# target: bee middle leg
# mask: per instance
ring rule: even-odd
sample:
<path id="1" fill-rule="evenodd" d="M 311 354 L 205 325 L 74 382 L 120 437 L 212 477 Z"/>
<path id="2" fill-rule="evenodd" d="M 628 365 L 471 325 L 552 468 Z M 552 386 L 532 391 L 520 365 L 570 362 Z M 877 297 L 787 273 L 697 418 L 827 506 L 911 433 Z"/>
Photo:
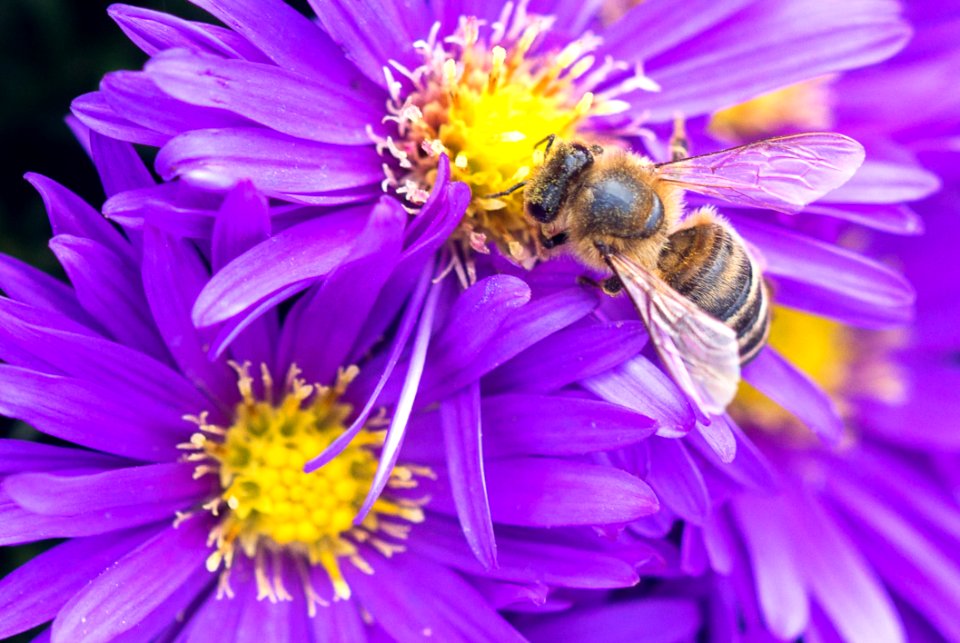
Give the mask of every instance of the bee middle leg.
<path id="1" fill-rule="evenodd" d="M 676 115 L 674 122 L 673 131 L 669 143 L 669 150 L 672 162 L 679 161 L 685 159 L 689 156 L 689 141 L 686 134 L 684 120 L 682 116 Z"/>

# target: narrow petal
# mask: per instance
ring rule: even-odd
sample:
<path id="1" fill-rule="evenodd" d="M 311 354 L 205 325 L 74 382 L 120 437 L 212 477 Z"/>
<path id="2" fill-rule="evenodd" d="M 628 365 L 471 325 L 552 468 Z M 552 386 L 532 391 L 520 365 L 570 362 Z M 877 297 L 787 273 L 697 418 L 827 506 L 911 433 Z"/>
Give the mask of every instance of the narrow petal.
<path id="1" fill-rule="evenodd" d="M 132 628 L 144 617 L 179 590 L 202 564 L 208 553 L 205 543 L 209 526 L 205 520 L 194 518 L 183 522 L 176 528 L 168 528 L 119 560 L 95 580 L 71 598 L 54 621 L 53 636 L 55 640 L 106 641 Z M 117 586 L 125 588 L 123 592 L 116 591 Z"/>
<path id="2" fill-rule="evenodd" d="M 416 64 L 412 43 L 418 38 L 426 37 L 426 33 L 409 35 L 404 28 L 404 23 L 398 3 L 379 0 L 365 0 L 361 2 L 344 2 L 340 0 L 308 0 L 326 31 L 341 48 L 347 57 L 372 81 L 383 87 L 387 87 L 383 70 L 392 59 L 402 63 L 411 70 Z"/>
<path id="3" fill-rule="evenodd" d="M 839 71 L 863 66 L 889 57 L 905 45 L 911 33 L 909 26 L 900 18 L 900 4 L 890 1 L 860 0 L 846 4 L 844 12 L 837 12 L 815 0 L 799 0 L 774 4 L 754 3 L 719 24 L 701 26 L 708 29 L 668 51 L 645 61 L 649 75 L 664 89 L 659 93 L 642 95 L 635 102 L 635 109 L 649 114 L 649 118 L 660 121 L 670 120 L 677 112 L 689 116 L 713 112 L 796 82 Z M 637 59 L 625 50 L 621 52 L 628 61 Z"/>
<path id="4" fill-rule="evenodd" d="M 408 542 L 412 552 L 425 556 L 444 565 L 453 567 L 469 574 L 526 584 L 544 584 L 564 587 L 587 588 L 608 588 L 633 586 L 639 580 L 633 565 L 616 556 L 597 548 L 579 547 L 554 541 L 540 541 L 525 530 L 512 531 L 498 528 L 498 566 L 492 569 L 484 569 L 466 544 L 460 527 L 451 520 L 432 512 L 422 527 L 412 531 Z M 637 564 L 642 563 L 642 555 L 635 558 Z"/>
<path id="5" fill-rule="evenodd" d="M 369 214 L 369 207 L 360 207 L 326 215 L 292 227 L 261 243 L 231 262 L 213 277 L 199 295 L 193 309 L 193 322 L 200 327 L 212 325 L 240 314 L 269 296 L 293 284 L 311 281 L 328 273 L 348 255 L 352 241 L 362 228 Z M 257 279 L 250 279 L 251 274 L 257 275 Z"/>
<path id="6" fill-rule="evenodd" d="M 854 325 L 872 328 L 903 324 L 911 319 L 914 291 L 906 279 L 886 266 L 845 249 L 776 226 L 739 216 L 734 219 L 737 229 L 746 239 L 760 248 L 767 265 L 767 272 L 775 278 L 775 293 L 778 303 L 826 316 Z"/>
<path id="7" fill-rule="evenodd" d="M 127 37 L 151 57 L 167 49 L 185 48 L 228 58 L 240 58 L 257 61 L 264 61 L 268 60 L 263 54 L 236 32 L 211 24 L 187 21 L 166 13 L 128 5 L 116 4 L 108 7 L 108 14 L 116 22 Z"/>
<path id="8" fill-rule="evenodd" d="M 73 100 L 70 108 L 73 115 L 85 126 L 91 130 L 124 141 L 156 147 L 161 146 L 169 140 L 170 135 L 154 131 L 134 123 L 120 115 L 106 100 L 103 92 L 98 91 L 82 95 Z"/>
<path id="9" fill-rule="evenodd" d="M 213 229 L 211 243 L 211 264 L 212 272 L 216 273 L 233 259 L 269 237 L 271 229 L 269 208 L 266 198 L 248 181 L 241 181 L 226 197 L 217 214 Z"/>
<path id="10" fill-rule="evenodd" d="M 124 257 L 133 258 L 130 245 L 114 227 L 98 212 L 74 193 L 52 180 L 39 174 L 29 173 L 24 176 L 41 195 L 48 214 L 54 235 L 71 235 L 93 241 Z"/>
<path id="11" fill-rule="evenodd" d="M 54 473 L 24 473 L 11 476 L 4 481 L 4 491 L 24 509 L 38 514 L 68 516 L 132 507 L 143 504 L 162 503 L 166 504 L 180 500 L 184 507 L 216 490 L 216 480 L 209 476 L 198 479 L 193 478 L 195 463 L 177 462 L 124 468 L 86 475 L 66 475 Z"/>
<path id="12" fill-rule="evenodd" d="M 680 641 L 694 640 L 701 625 L 700 609 L 695 601 L 678 598 L 663 598 L 649 597 L 642 600 L 635 600 L 577 610 L 545 620 L 537 621 L 522 630 L 532 643 L 564 640 L 575 641 L 604 641 L 608 643 L 626 643 L 637 641 L 648 643 L 674 643 Z"/>
<path id="13" fill-rule="evenodd" d="M 646 344 L 648 337 L 645 327 L 638 321 L 618 321 L 591 324 L 559 331 L 542 340 L 495 370 L 484 383 L 491 390 L 505 391 L 520 390 L 535 392 L 548 392 L 560 389 L 577 381 L 603 373 L 637 355 Z"/>
<path id="14" fill-rule="evenodd" d="M 142 272 L 145 293 L 158 328 L 181 371 L 195 386 L 214 400 L 230 400 L 235 390 L 236 376 L 225 362 L 209 360 L 207 355 L 208 339 L 198 332 L 191 319 L 191 309 L 197 297 L 209 279 L 209 272 L 201 255 L 190 241 L 176 238 L 152 228 L 144 230 Z"/>
<path id="15" fill-rule="evenodd" d="M 155 57 L 145 67 L 147 75 L 167 94 L 193 105 L 227 110 L 284 134 L 313 141 L 351 145 L 370 145 L 371 140 L 366 126 L 378 126 L 384 108 L 339 86 L 326 83 L 270 65 L 198 55 L 184 50 L 175 50 Z"/>
<path id="16" fill-rule="evenodd" d="M 411 640 L 423 637 L 425 631 L 440 641 L 472 640 L 481 641 L 523 641 L 522 637 L 486 603 L 476 590 L 455 572 L 421 557 L 400 555 L 389 559 L 377 559 L 374 574 L 368 576 L 352 566 L 345 566 L 344 575 L 360 601 L 373 614 L 379 615 L 377 621 L 393 637 L 399 640 Z M 383 591 L 387 586 L 393 591 Z"/>
<path id="17" fill-rule="evenodd" d="M 0 413 L 22 420 L 45 433 L 80 445 L 118 455 L 149 461 L 171 460 L 179 456 L 174 444 L 190 435 L 189 424 L 182 421 L 170 427 L 159 412 L 153 416 L 154 409 L 127 406 L 116 399 L 114 391 L 71 378 L 50 376 L 6 365 L 0 365 L 0 390 L 6 391 L 0 402 Z"/>
<path id="18" fill-rule="evenodd" d="M 181 374 L 170 367 L 136 350 L 88 333 L 83 327 L 73 323 L 69 318 L 41 311 L 13 301 L 0 299 L 0 356 L 11 364 L 31 368 L 52 374 L 63 374 L 104 386 L 115 393 L 115 397 L 174 421 L 188 409 L 200 410 L 209 403 Z M 165 413 L 160 410 L 163 405 L 171 409 Z"/>
<path id="19" fill-rule="evenodd" d="M 409 216 L 395 199 L 382 199 L 371 211 L 366 225 L 356 238 L 348 256 L 324 281 L 322 285 L 296 303 L 285 320 L 279 351 L 278 371 L 282 372 L 295 363 L 309 381 L 332 382 L 338 369 L 348 364 L 348 357 L 383 287 L 395 268 L 402 250 L 403 232 Z M 324 338 L 322 342 L 315 341 L 316 336 Z"/>
<path id="20" fill-rule="evenodd" d="M 30 265 L 5 255 L 0 255 L 0 289 L 9 297 L 42 310 L 53 311 L 88 327 L 95 329 L 99 327 L 81 306 L 74 292 L 68 285 Z"/>
<path id="21" fill-rule="evenodd" d="M 282 68 L 311 76 L 327 78 L 344 86 L 354 86 L 366 91 L 369 85 L 357 71 L 343 56 L 343 52 L 318 26 L 291 6 L 281 0 L 191 0 L 192 3 L 204 9 L 251 43 Z"/>
<path id="22" fill-rule="evenodd" d="M 524 350 L 548 336 L 578 321 L 595 309 L 599 302 L 595 293 L 580 289 L 569 289 L 564 291 L 535 300 L 518 309 L 502 323 L 495 339 L 490 341 L 478 354 L 469 355 L 459 351 L 447 355 L 434 363 L 425 383 L 424 399 L 437 399 L 455 391 L 501 365 Z"/>
<path id="23" fill-rule="evenodd" d="M 251 179 L 258 188 L 272 195 L 281 195 L 285 193 L 314 193 L 360 187 L 380 182 L 383 177 L 382 162 L 373 145 L 353 148 L 348 155 L 340 145 L 307 141 L 266 129 L 233 127 L 225 129 L 203 129 L 188 131 L 174 138 L 162 148 L 156 159 L 157 172 L 167 181 L 180 176 L 196 185 L 211 189 L 228 189 L 242 179 Z"/>
<path id="24" fill-rule="evenodd" d="M 439 411 L 449 470 L 451 489 L 464 535 L 477 558 L 488 569 L 496 566 L 497 553 L 490 507 L 485 482 L 479 382 L 475 382 L 459 393 L 441 402 Z"/>
<path id="25" fill-rule="evenodd" d="M 805 425 L 827 443 L 834 444 L 840 439 L 843 429 L 843 421 L 835 405 L 828 395 L 811 380 L 768 346 L 749 364 L 744 368 L 743 378 L 765 395 L 801 420 Z"/>
<path id="26" fill-rule="evenodd" d="M 165 183 L 152 187 L 122 192 L 109 198 L 104 205 L 103 210 L 105 216 L 130 230 L 142 230 L 146 224 L 174 235 L 194 239 L 210 240 L 217 210 L 217 206 L 210 193 L 200 192 L 181 182 Z"/>
<path id="27" fill-rule="evenodd" d="M 242 127 L 251 125 L 250 121 L 224 109 L 195 106 L 181 102 L 163 92 L 145 72 L 118 71 L 106 74 L 100 84 L 102 98 L 115 112 L 131 123 L 162 135 L 165 141 L 176 135 L 196 129 Z M 110 131 L 101 131 L 106 135 L 111 135 Z M 91 125 L 95 131 L 101 130 Z"/>
<path id="28" fill-rule="evenodd" d="M 583 386 L 605 400 L 623 406 L 636 412 L 659 421 L 659 429 L 672 434 L 684 435 L 694 427 L 695 420 L 691 407 L 674 383 L 648 360 L 642 356 L 638 356 L 607 372 L 583 380 Z"/>
<path id="29" fill-rule="evenodd" d="M 694 524 L 702 525 L 711 509 L 710 497 L 702 475 L 684 445 L 683 441 L 678 439 L 666 439 L 657 437 L 648 441 L 647 445 L 650 451 L 650 463 L 646 480 L 662 503 L 680 517 Z"/>
<path id="30" fill-rule="evenodd" d="M 602 401 L 582 398 L 518 393 L 484 396 L 482 415 L 490 455 L 499 457 L 530 454 L 562 456 L 617 449 L 642 440 L 653 434 L 657 427 L 654 420 L 624 407 Z"/>
<path id="31" fill-rule="evenodd" d="M 886 204 L 920 200 L 939 190 L 941 183 L 937 175 L 924 169 L 915 161 L 905 161 L 882 158 L 868 158 L 855 174 L 851 180 L 822 198 L 823 203 L 847 203 Z"/>
<path id="32" fill-rule="evenodd" d="M 492 460 L 487 463 L 487 486 L 494 518 L 497 522 L 522 526 L 552 527 L 579 525 L 625 524 L 637 518 L 657 512 L 659 505 L 656 496 L 645 482 L 623 471 L 610 467 L 550 458 L 515 458 L 502 460 Z"/>
<path id="33" fill-rule="evenodd" d="M 768 498 L 752 495 L 743 495 L 738 498 L 734 505 L 751 562 L 760 605 L 765 621 L 773 634 L 784 639 L 792 639 L 801 635 L 809 620 L 809 606 L 804 575 L 799 567 L 793 542 L 794 534 L 782 516 L 782 508 L 777 498 Z"/>
<path id="34" fill-rule="evenodd" d="M 112 336 L 118 341 L 164 360 L 168 354 L 167 349 L 147 311 L 149 310 L 137 267 L 131 260 L 94 241 L 70 235 L 59 235 L 50 240 L 50 246 L 64 268 L 74 286 L 79 300 L 86 310 L 109 330 Z M 110 280 L 101 279 L 101 275 L 112 275 Z"/>
<path id="35" fill-rule="evenodd" d="M 123 532 L 114 532 L 104 535 L 72 539 L 42 553 L 9 574 L 0 581 L 0 636 L 5 638 L 52 620 L 67 600 L 117 560 L 155 534 L 155 529 L 135 529 Z"/>
<path id="36" fill-rule="evenodd" d="M 906 205 L 894 204 L 832 204 L 821 201 L 805 207 L 804 213 L 826 216 L 854 223 L 885 232 L 903 235 L 918 235 L 923 233 L 924 227 L 921 217 L 912 209 Z"/>
<path id="37" fill-rule="evenodd" d="M 372 481 L 370 490 L 354 521 L 358 525 L 369 511 L 385 487 L 396 463 L 411 412 L 420 387 L 433 327 L 433 321 L 442 288 L 440 284 L 435 283 L 428 292 L 413 341 L 407 370 L 399 396 L 393 411 L 393 416 L 387 430 L 380 456 L 380 463 Z"/>
<path id="38" fill-rule="evenodd" d="M 87 450 L 49 445 L 25 440 L 4 439 L 0 441 L 0 475 L 6 476 L 13 473 L 89 469 L 106 469 L 131 464 L 127 461 L 105 454 Z"/>
<path id="39" fill-rule="evenodd" d="M 156 183 L 132 144 L 104 136 L 96 132 L 90 131 L 91 154 L 104 188 L 105 194 L 109 197 L 124 191 L 152 186 Z"/>

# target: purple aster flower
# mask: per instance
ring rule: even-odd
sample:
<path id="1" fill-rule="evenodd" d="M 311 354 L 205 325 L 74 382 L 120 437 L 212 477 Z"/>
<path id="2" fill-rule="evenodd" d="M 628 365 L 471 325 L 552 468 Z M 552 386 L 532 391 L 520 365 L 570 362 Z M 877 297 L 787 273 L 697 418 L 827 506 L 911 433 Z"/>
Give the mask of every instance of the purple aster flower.
<path id="1" fill-rule="evenodd" d="M 60 440 L 60 445 L 0 440 L 2 544 L 67 538 L 0 581 L 0 632 L 4 637 L 52 620 L 52 640 L 251 637 L 266 640 L 463 639 L 508 640 L 520 638 L 497 609 L 537 609 L 555 588 L 614 588 L 636 583 L 637 567 L 660 558 L 648 545 L 599 539 L 593 529 L 613 529 L 657 509 L 657 498 L 639 477 L 568 455 L 615 448 L 643 439 L 656 430 L 653 420 L 621 407 L 555 390 L 606 365 L 573 352 L 541 392 L 509 390 L 509 373 L 537 374 L 546 364 L 539 358 L 570 340 L 623 341 L 623 327 L 589 318 L 599 299 L 591 291 L 544 292 L 508 275 L 484 276 L 462 293 L 452 279 L 433 283 L 435 251 L 464 210 L 466 188 L 440 179 L 415 225 L 396 201 L 386 197 L 370 208 L 346 208 L 278 232 L 270 238 L 280 248 L 293 236 L 333 247 L 348 233 L 371 252 L 345 256 L 320 282 L 313 280 L 282 315 L 271 305 L 243 325 L 196 330 L 189 309 L 211 275 L 272 233 L 270 205 L 250 183 L 242 181 L 227 194 L 213 220 L 210 244 L 197 244 L 146 224 L 130 242 L 91 207 L 50 178 L 29 175 L 48 207 L 54 234 L 51 245 L 72 284 L 63 283 L 9 257 L 0 258 L 0 381 L 0 411 Z M 107 193 L 147 180 L 130 146 L 77 128 L 98 161 Z M 290 253 L 284 265 L 306 278 L 323 266 L 299 265 Z M 482 462 L 482 498 L 465 482 Z M 325 466 L 305 474 L 310 457 L 325 452 Z M 424 298 L 423 305 L 401 308 L 396 298 Z M 215 359 L 209 353 L 226 335 L 233 338 Z M 633 328 L 633 351 L 642 343 L 642 328 Z M 465 539 L 457 520 L 469 530 L 488 530 Z M 612 429 L 598 434 L 584 417 Z M 485 456 L 478 440 L 482 407 Z M 377 397 L 378 409 L 362 406 Z"/>

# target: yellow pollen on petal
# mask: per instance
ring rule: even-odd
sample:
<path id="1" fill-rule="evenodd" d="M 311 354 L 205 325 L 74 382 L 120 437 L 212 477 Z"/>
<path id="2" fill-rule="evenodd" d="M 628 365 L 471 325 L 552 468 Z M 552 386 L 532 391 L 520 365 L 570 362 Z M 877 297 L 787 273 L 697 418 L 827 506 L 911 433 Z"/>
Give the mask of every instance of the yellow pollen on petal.
<path id="1" fill-rule="evenodd" d="M 358 371 L 355 366 L 341 371 L 334 386 L 307 385 L 292 367 L 280 400 L 274 401 L 273 382 L 264 368 L 257 388 L 247 366 L 236 366 L 241 399 L 234 411 L 233 423 L 228 427 L 210 426 L 206 415 L 190 417 L 201 429 L 182 448 L 195 450 L 187 459 L 204 458 L 203 471 L 217 473 L 221 491 L 202 507 L 219 519 L 208 540 L 213 550 L 206 560 L 207 570 L 223 573 L 221 595 L 229 591 L 227 576 L 239 550 L 253 561 L 259 597 L 275 601 L 292 600 L 282 581 L 280 556 L 292 557 L 296 565 L 323 567 L 333 586 L 335 599 L 348 599 L 351 594 L 340 567 L 345 560 L 363 570 L 373 569 L 356 545 L 369 540 L 383 556 L 403 551 L 402 543 L 411 525 L 423 521 L 422 501 L 391 495 L 418 485 L 413 476 L 430 469 L 398 464 L 389 478 L 386 493 L 377 500 L 360 526 L 353 523 L 368 493 L 378 466 L 378 450 L 383 440 L 382 432 L 369 431 L 383 426 L 385 418 L 378 416 L 369 421 L 366 428 L 334 459 L 314 472 L 304 473 L 305 463 L 320 453 L 345 431 L 353 407 L 339 399 Z M 310 573 L 302 573 L 310 611 L 323 602 L 309 581 Z"/>
<path id="2" fill-rule="evenodd" d="M 592 54 L 600 42 L 589 34 L 557 50 L 537 49 L 552 21 L 541 16 L 528 15 L 522 1 L 509 17 L 484 29 L 479 20 L 464 19 L 456 33 L 442 42 L 416 43 L 425 63 L 412 73 L 420 82 L 399 104 L 388 104 L 388 120 L 397 122 L 396 145 L 412 167 L 395 179 L 399 186 L 410 180 L 427 192 L 435 182 L 439 155 L 446 154 L 451 162 L 451 180 L 465 182 L 473 194 L 463 221 L 453 237 L 465 249 L 480 250 L 489 240 L 523 263 L 537 256 L 536 226 L 524 215 L 522 190 L 495 197 L 491 196 L 511 189 L 531 173 L 538 160 L 536 145 L 551 135 L 594 141 L 585 126 L 588 118 L 622 112 L 627 104 L 617 98 L 624 68 L 609 61 L 600 65 Z M 613 71 L 620 75 L 601 99 L 591 91 Z M 404 114 L 417 114 L 405 121 Z"/>
<path id="3" fill-rule="evenodd" d="M 723 110 L 713 115 L 708 126 L 710 133 L 719 139 L 731 143 L 740 143 L 778 134 L 805 131 L 829 130 L 833 123 L 831 85 L 832 77 L 820 77 L 765 94 L 743 103 Z"/>

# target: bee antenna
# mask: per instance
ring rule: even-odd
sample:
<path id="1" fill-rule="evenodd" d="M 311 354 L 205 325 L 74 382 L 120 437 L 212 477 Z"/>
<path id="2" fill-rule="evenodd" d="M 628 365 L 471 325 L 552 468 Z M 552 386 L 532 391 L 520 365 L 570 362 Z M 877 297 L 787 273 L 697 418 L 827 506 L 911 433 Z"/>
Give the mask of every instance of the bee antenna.
<path id="1" fill-rule="evenodd" d="M 494 198 L 508 195 L 522 188 L 526 185 L 525 181 L 517 184 L 504 191 L 486 195 L 482 198 Z"/>

